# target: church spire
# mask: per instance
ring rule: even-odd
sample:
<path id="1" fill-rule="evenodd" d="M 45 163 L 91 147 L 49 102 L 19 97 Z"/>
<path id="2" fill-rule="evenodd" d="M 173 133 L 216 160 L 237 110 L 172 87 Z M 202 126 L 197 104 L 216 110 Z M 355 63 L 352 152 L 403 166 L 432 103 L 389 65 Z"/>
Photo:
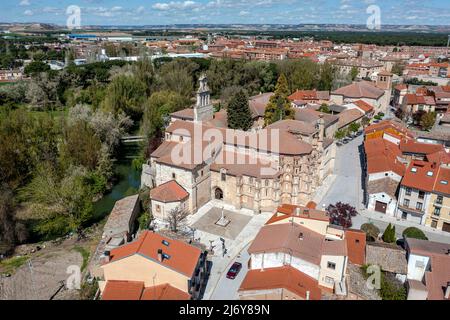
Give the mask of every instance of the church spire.
<path id="1" fill-rule="evenodd" d="M 208 121 L 213 119 L 213 107 L 210 100 L 210 90 L 207 83 L 207 78 L 205 74 L 202 74 L 199 79 L 199 87 L 197 91 L 197 100 L 196 104 L 194 108 L 194 121 L 198 122 L 199 121 Z"/>

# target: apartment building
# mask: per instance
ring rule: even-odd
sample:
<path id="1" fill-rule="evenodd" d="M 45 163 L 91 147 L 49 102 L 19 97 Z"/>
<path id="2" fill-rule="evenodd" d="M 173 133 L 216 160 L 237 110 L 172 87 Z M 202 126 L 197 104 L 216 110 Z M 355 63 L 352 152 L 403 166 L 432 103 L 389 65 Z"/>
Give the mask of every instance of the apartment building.
<path id="1" fill-rule="evenodd" d="M 426 224 L 441 230 L 450 232 L 449 208 L 448 208 L 450 189 L 449 183 L 450 177 L 450 168 L 448 163 L 426 162 L 427 161 L 414 160 L 408 167 L 402 180 L 399 192 L 397 217 L 418 223 L 424 225 Z"/>
<path id="2" fill-rule="evenodd" d="M 183 300 L 198 299 L 205 284 L 207 276 L 206 263 L 206 254 L 198 248 L 179 240 L 169 238 L 161 234 L 149 231 L 144 231 L 137 240 L 104 253 L 103 276 L 99 284 L 102 300 L 145 300 L 150 299 L 169 300 L 178 299 Z"/>

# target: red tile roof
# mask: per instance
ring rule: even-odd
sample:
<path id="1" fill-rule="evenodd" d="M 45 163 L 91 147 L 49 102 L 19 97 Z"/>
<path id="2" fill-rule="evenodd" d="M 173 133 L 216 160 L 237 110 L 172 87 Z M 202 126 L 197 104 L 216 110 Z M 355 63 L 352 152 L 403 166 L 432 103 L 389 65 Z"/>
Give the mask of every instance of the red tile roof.
<path id="1" fill-rule="evenodd" d="M 307 291 L 309 291 L 309 300 L 320 300 L 322 295 L 317 280 L 309 276 L 290 266 L 283 266 L 285 267 L 271 268 L 260 270 L 249 270 L 238 291 L 251 291 L 283 288 L 292 292 L 306 300 Z"/>
<path id="2" fill-rule="evenodd" d="M 346 86 L 338 89 L 332 92 L 332 94 L 337 95 L 341 95 L 345 97 L 354 98 L 364 98 L 377 99 L 384 95 L 384 91 L 378 88 L 370 82 L 366 81 L 359 81 L 361 82 L 356 82 Z"/>
<path id="3" fill-rule="evenodd" d="M 150 287 L 146 287 L 142 295 L 141 300 L 190 300 L 191 296 L 186 292 L 180 290 L 168 284 L 161 285 Z"/>
<path id="4" fill-rule="evenodd" d="M 435 100 L 433 96 L 427 96 L 412 94 L 406 94 L 405 97 L 405 103 L 408 105 L 415 105 L 419 104 L 430 105 L 434 105 L 436 104 Z"/>
<path id="5" fill-rule="evenodd" d="M 108 280 L 102 294 L 102 300 L 140 300 L 142 293 L 144 289 L 144 282 L 136 281 L 122 281 Z"/>
<path id="6" fill-rule="evenodd" d="M 314 208 L 299 206 L 288 204 L 283 204 L 277 208 L 277 212 L 266 222 L 266 225 L 270 224 L 274 222 L 283 220 L 288 219 L 293 216 L 299 217 L 300 218 L 316 220 L 327 221 L 330 219 L 326 211 L 317 210 Z M 297 215 L 297 209 L 299 209 L 299 215 Z"/>
<path id="7" fill-rule="evenodd" d="M 158 233 L 148 231 L 144 231 L 136 241 L 130 243 L 114 249 L 110 251 L 111 259 L 109 263 L 113 263 L 118 260 L 123 259 L 134 254 L 138 254 L 164 266 L 191 278 L 196 268 L 201 254 L 201 250 L 182 241 L 168 238 Z M 158 259 L 158 250 L 162 248 L 163 254 L 167 254 L 170 258 L 164 258 L 161 263 Z M 163 244 L 163 241 L 167 241 L 170 245 Z"/>
<path id="8" fill-rule="evenodd" d="M 435 163 L 431 163 L 423 161 L 413 161 L 410 165 L 406 171 L 403 179 L 401 183 L 404 186 L 413 188 L 429 192 L 438 192 L 450 195 L 450 169 L 441 166 Z"/>
<path id="9" fill-rule="evenodd" d="M 391 171 L 403 177 L 405 170 L 405 165 L 397 159 L 401 154 L 399 149 L 397 145 L 386 140 L 382 138 L 377 138 L 375 139 L 369 139 L 364 142 L 364 148 L 366 156 L 367 166 L 367 170 L 369 174 L 386 172 Z"/>
<path id="10" fill-rule="evenodd" d="M 150 198 L 153 200 L 160 201 L 165 203 L 172 202 L 178 202 L 184 200 L 189 197 L 189 193 L 181 186 L 174 180 L 171 180 L 157 187 L 153 188 L 150 192 Z"/>
<path id="11" fill-rule="evenodd" d="M 144 288 L 144 282 L 136 281 L 128 281 L 108 280 L 102 293 L 102 300 L 190 300 L 191 296 L 186 292 L 184 292 L 168 284 L 165 284 Z"/>
<path id="12" fill-rule="evenodd" d="M 364 111 L 366 114 L 372 111 L 373 111 L 373 106 L 372 106 L 366 102 L 362 100 L 356 100 L 358 101 L 354 101 L 353 104 L 357 105 L 360 109 Z"/>
<path id="13" fill-rule="evenodd" d="M 307 90 L 298 90 L 291 95 L 287 98 L 291 101 L 302 100 L 306 101 L 311 100 L 329 100 L 329 92 L 327 91 Z"/>
<path id="14" fill-rule="evenodd" d="M 442 151 L 446 151 L 445 150 L 442 144 L 437 144 L 421 143 L 411 140 L 402 140 L 399 145 L 400 149 L 403 153 L 424 154 L 430 154 Z"/>

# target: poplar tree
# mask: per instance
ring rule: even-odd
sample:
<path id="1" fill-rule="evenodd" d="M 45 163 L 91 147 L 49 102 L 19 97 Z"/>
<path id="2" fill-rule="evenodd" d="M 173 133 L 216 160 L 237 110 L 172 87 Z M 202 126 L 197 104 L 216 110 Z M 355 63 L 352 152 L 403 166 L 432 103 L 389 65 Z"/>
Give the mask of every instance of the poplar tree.
<path id="1" fill-rule="evenodd" d="M 266 107 L 264 116 L 265 124 L 266 126 L 271 124 L 277 121 L 287 119 L 294 119 L 295 113 L 294 109 L 292 107 L 288 98 L 289 92 L 287 80 L 284 74 L 281 74 L 277 81 L 276 88 L 274 93 L 271 97 L 267 106 Z"/>

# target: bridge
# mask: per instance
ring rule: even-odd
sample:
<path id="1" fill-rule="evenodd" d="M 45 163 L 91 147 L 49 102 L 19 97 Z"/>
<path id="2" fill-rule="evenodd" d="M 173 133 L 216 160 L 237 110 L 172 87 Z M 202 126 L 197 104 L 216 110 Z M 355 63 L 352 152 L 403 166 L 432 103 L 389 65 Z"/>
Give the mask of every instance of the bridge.
<path id="1" fill-rule="evenodd" d="M 144 141 L 144 138 L 146 137 L 137 135 L 135 136 L 124 136 L 120 138 L 121 142 L 124 143 L 129 143 L 140 142 Z"/>

